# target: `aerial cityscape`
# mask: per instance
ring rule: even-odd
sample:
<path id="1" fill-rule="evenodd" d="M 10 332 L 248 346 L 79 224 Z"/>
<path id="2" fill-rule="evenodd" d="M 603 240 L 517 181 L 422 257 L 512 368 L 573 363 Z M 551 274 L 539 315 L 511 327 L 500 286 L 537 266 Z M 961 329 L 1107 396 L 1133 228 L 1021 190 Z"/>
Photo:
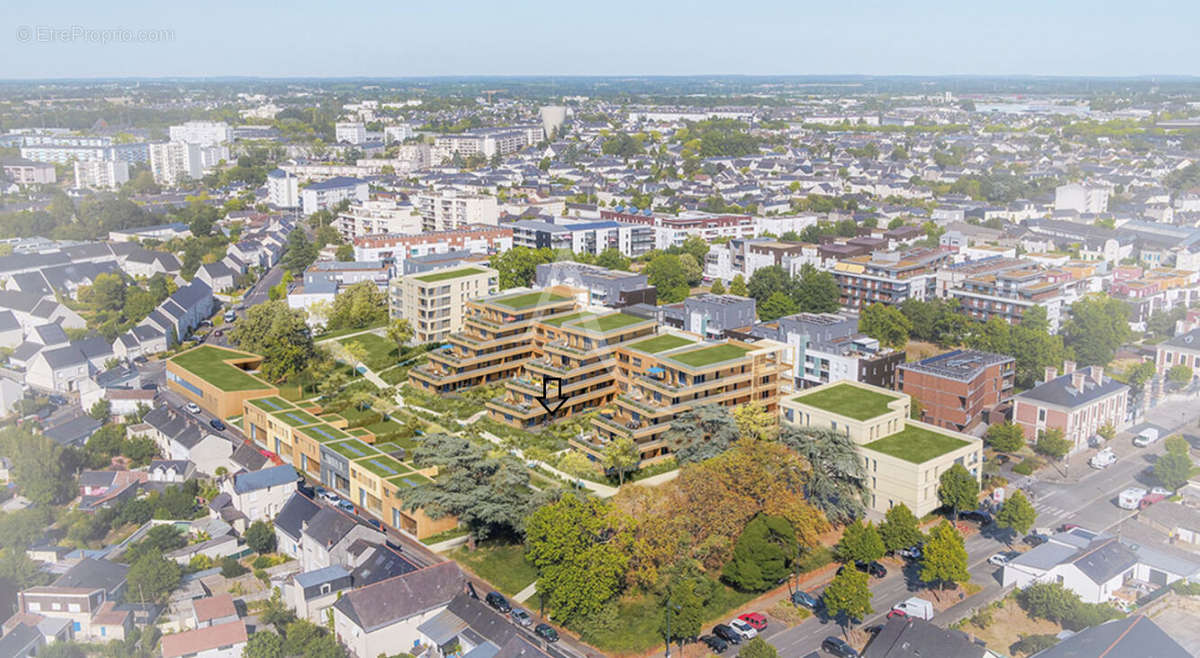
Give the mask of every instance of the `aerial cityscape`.
<path id="1" fill-rule="evenodd" d="M 1097 7 L 1076 2 L 971 9 L 930 0 L 898 6 L 607 5 L 603 10 L 565 5 L 327 6 L 97 7 L 12 7 L 0 50 L 0 658 L 701 658 L 1169 658 L 1200 656 L 1200 274 L 1200 82 L 1199 7 Z"/>

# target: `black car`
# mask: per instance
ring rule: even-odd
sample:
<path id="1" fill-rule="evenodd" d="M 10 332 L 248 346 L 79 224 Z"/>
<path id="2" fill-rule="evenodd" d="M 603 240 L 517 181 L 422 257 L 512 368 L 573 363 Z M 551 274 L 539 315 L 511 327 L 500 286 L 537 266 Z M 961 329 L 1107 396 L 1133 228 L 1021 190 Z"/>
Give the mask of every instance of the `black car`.
<path id="1" fill-rule="evenodd" d="M 1031 546 L 1036 547 L 1049 541 L 1049 537 L 1045 535 L 1037 533 L 1032 533 L 1023 538 L 1023 542 Z"/>
<path id="2" fill-rule="evenodd" d="M 143 390 L 157 390 L 157 385 L 152 383 L 145 383 L 147 384 L 142 384 L 140 388 Z"/>
<path id="3" fill-rule="evenodd" d="M 211 427 L 218 431 L 223 431 L 226 429 L 226 425 L 222 421 L 218 419 L 213 419 L 209 421 Z"/>
<path id="4" fill-rule="evenodd" d="M 705 635 L 700 637 L 700 641 L 707 645 L 713 653 L 721 654 L 728 649 L 728 643 L 719 637 L 712 635 Z"/>
<path id="5" fill-rule="evenodd" d="M 860 561 L 856 561 L 855 566 L 858 570 L 868 574 L 873 577 L 882 578 L 887 576 L 887 570 L 883 565 L 877 561 L 866 562 Z"/>
<path id="6" fill-rule="evenodd" d="M 50 395 L 48 398 L 49 402 L 57 406 L 62 406 L 67 404 L 67 399 L 61 396 L 55 395 Z"/>
<path id="7" fill-rule="evenodd" d="M 741 635 L 730 626 L 725 624 L 719 624 L 713 627 L 713 634 L 731 644 L 737 645 L 741 643 L 742 639 Z"/>
<path id="8" fill-rule="evenodd" d="M 960 519 L 968 521 L 976 522 L 982 525 L 988 525 L 993 521 L 992 516 L 988 512 L 980 510 L 964 511 L 960 515 Z"/>
<path id="9" fill-rule="evenodd" d="M 545 641 L 553 643 L 558 641 L 559 637 L 557 631 L 551 626 L 545 623 L 538 623 L 534 629 L 534 633 Z"/>
<path id="10" fill-rule="evenodd" d="M 506 614 L 511 611 L 511 607 L 506 598 L 501 593 L 494 591 L 490 591 L 485 598 L 486 603 L 498 611 Z"/>
<path id="11" fill-rule="evenodd" d="M 366 521 L 368 525 L 381 532 L 385 532 L 383 525 L 378 519 L 368 518 Z"/>
<path id="12" fill-rule="evenodd" d="M 821 649 L 824 651 L 840 658 L 859 658 L 859 653 L 843 640 L 835 636 L 828 636 L 821 642 Z"/>

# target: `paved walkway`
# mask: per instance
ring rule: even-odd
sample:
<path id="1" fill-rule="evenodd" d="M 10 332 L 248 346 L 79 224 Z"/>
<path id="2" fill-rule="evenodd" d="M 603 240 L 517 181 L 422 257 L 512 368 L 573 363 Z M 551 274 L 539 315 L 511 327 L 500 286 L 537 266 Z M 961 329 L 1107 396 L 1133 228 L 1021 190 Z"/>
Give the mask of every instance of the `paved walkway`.
<path id="1" fill-rule="evenodd" d="M 537 590 L 535 581 L 514 596 L 514 600 L 518 602 L 524 602 L 534 595 Z"/>
<path id="2" fill-rule="evenodd" d="M 677 467 L 676 469 L 662 473 L 633 482 L 632 484 L 643 486 L 656 486 L 673 480 L 678 477 L 680 471 Z"/>
<path id="3" fill-rule="evenodd" d="M 324 338 L 315 339 L 313 343 L 319 343 L 331 341 L 340 341 L 349 338 L 369 333 L 378 335 L 382 335 L 386 328 L 382 327 L 375 327 L 347 334 Z"/>

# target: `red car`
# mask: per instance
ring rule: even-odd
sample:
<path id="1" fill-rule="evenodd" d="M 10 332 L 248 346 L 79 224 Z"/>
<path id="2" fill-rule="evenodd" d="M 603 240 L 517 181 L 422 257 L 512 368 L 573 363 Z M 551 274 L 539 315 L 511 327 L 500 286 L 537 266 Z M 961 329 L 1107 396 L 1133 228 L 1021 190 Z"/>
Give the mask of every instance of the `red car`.
<path id="1" fill-rule="evenodd" d="M 907 617 L 907 613 L 905 611 L 897 609 L 893 609 L 887 614 L 886 619 L 890 620 L 895 617 Z"/>
<path id="2" fill-rule="evenodd" d="M 760 613 L 744 613 L 737 618 L 745 622 L 757 631 L 762 631 L 766 629 L 768 624 L 766 617 Z"/>

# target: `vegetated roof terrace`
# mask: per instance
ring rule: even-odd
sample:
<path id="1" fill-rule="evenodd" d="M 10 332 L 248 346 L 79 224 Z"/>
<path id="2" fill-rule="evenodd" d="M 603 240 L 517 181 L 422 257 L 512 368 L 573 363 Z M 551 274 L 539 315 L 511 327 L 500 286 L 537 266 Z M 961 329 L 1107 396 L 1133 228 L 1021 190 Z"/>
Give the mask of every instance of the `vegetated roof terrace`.
<path id="1" fill-rule="evenodd" d="M 671 355 L 669 358 L 692 367 L 705 367 L 744 356 L 750 349 L 741 346 L 725 343 L 683 352 Z"/>
<path id="2" fill-rule="evenodd" d="M 823 389 L 793 397 L 792 400 L 800 403 L 860 421 L 880 416 L 892 410 L 887 406 L 899 397 L 862 388 L 845 383 L 840 383 Z"/>
<path id="3" fill-rule="evenodd" d="M 910 462 L 919 464 L 967 445 L 967 441 L 917 426 L 907 422 L 904 430 L 867 444 L 863 447 Z"/>
<path id="4" fill-rule="evenodd" d="M 259 355 L 221 348 L 211 345 L 203 345 L 173 356 L 170 361 L 222 391 L 237 391 L 267 389 L 272 387 L 264 381 L 227 361 L 261 359 Z"/>
<path id="5" fill-rule="evenodd" d="M 417 280 L 428 283 L 437 282 L 479 274 L 484 273 L 484 270 L 472 267 L 441 271 L 415 277 Z"/>

